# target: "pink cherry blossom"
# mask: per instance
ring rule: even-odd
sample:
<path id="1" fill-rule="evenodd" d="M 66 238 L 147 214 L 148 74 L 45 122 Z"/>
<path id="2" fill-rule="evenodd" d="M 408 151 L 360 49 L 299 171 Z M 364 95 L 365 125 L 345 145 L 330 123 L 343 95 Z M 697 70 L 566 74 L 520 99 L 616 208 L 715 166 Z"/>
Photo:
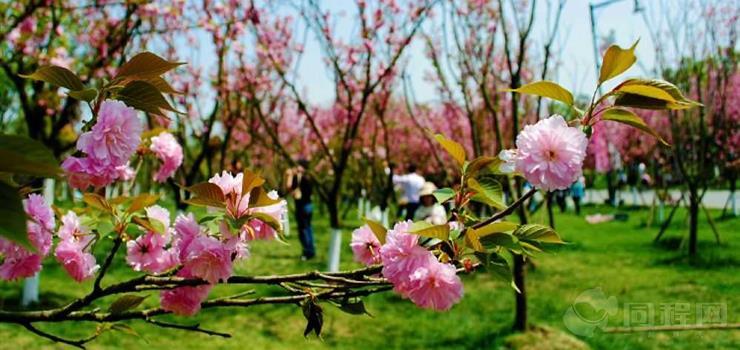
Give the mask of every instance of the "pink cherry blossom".
<path id="1" fill-rule="evenodd" d="M 18 246 L 14 246 L 11 251 L 4 252 L 5 256 L 3 264 L 0 267 L 0 278 L 10 281 L 17 280 L 22 278 L 31 277 L 41 270 L 42 265 L 41 264 L 42 256 L 30 253 L 24 249 Z"/>
<path id="2" fill-rule="evenodd" d="M 411 275 L 420 267 L 424 267 L 429 263 L 429 259 L 435 259 L 433 254 L 418 244 L 418 236 L 413 234 L 409 234 L 410 221 L 397 223 L 394 228 L 388 231 L 386 238 L 386 242 L 380 249 L 381 259 L 384 265 L 382 271 L 383 276 L 393 283 L 396 291 L 404 295 Z"/>
<path id="3" fill-rule="evenodd" d="M 268 240 L 276 238 L 277 234 L 276 230 L 271 226 L 262 220 L 258 219 L 250 220 L 247 225 L 251 227 L 251 230 L 247 230 L 246 238 L 249 240 L 256 240 L 260 239 L 264 240 Z M 272 218 L 273 222 L 278 223 L 282 228 L 282 219 L 287 213 L 287 201 L 281 199 L 279 202 L 271 205 L 260 207 L 251 208 L 247 210 L 248 214 L 258 213 L 265 214 Z M 270 191 L 267 196 L 273 200 L 278 200 L 278 195 L 276 191 Z"/>
<path id="4" fill-rule="evenodd" d="M 188 215 L 180 214 L 175 221 L 175 238 L 173 246 L 177 252 L 181 261 L 185 260 L 189 251 L 189 247 L 194 238 L 200 234 L 201 228 L 192 213 L 188 213 Z"/>
<path id="5" fill-rule="evenodd" d="M 89 187 L 101 188 L 112 183 L 122 175 L 118 167 L 112 167 L 111 165 L 89 157 L 80 158 L 71 156 L 67 158 L 62 162 L 61 167 L 65 172 L 70 186 L 77 189 L 85 190 Z"/>
<path id="6" fill-rule="evenodd" d="M 241 260 L 250 257 L 248 241 L 255 239 L 256 234 L 252 231 L 256 230 L 249 225 L 245 225 L 239 230 L 234 233 L 229 227 L 228 223 L 226 221 L 222 221 L 219 226 L 219 230 L 224 244 L 226 248 L 233 252 L 233 260 Z"/>
<path id="7" fill-rule="evenodd" d="M 97 160 L 101 160 L 108 164 L 122 165 L 127 163 L 140 143 L 140 135 L 143 129 L 135 109 L 126 106 L 123 102 L 109 100 L 102 103 L 96 123 L 91 130 L 80 135 L 77 144 L 77 148 Z"/>
<path id="8" fill-rule="evenodd" d="M 57 247 L 55 251 L 55 256 L 57 260 L 75 281 L 80 282 L 93 276 L 99 268 L 93 255 L 84 251 L 84 247 L 71 240 L 63 240 Z"/>
<path id="9" fill-rule="evenodd" d="M 201 304 L 207 297 L 213 287 L 210 283 L 196 286 L 185 286 L 163 291 L 160 294 L 160 304 L 163 309 L 174 313 L 178 315 L 187 316 L 191 316 L 197 313 L 201 309 Z M 188 275 L 186 271 L 179 271 L 176 276 L 187 278 L 192 278 L 193 276 Z"/>
<path id="10" fill-rule="evenodd" d="M 145 209 L 147 216 L 150 220 L 155 220 L 159 222 L 164 228 L 169 228 L 170 224 L 170 212 L 166 209 L 158 205 L 154 205 L 146 208 Z M 169 241 L 169 235 L 165 234 L 164 239 L 165 243 Z"/>
<path id="11" fill-rule="evenodd" d="M 150 149 L 162 162 L 161 166 L 154 175 L 154 180 L 160 182 L 164 182 L 175 173 L 182 163 L 183 159 L 183 152 L 182 148 L 172 134 L 166 132 L 162 132 L 157 136 L 152 137 Z"/>
<path id="12" fill-rule="evenodd" d="M 23 201 L 24 209 L 28 218 L 27 223 L 27 229 L 28 239 L 36 250 L 35 252 L 31 252 L 20 246 L 4 239 L 0 238 L 0 254 L 4 256 L 4 260 L 0 268 L 0 278 L 7 280 L 14 280 L 32 276 L 36 273 L 41 270 L 41 259 L 48 254 L 51 248 L 52 240 L 52 230 L 54 230 L 55 223 L 53 211 L 40 195 L 36 194 L 31 194 L 27 199 Z"/>
<path id="13" fill-rule="evenodd" d="M 30 241 L 42 256 L 46 256 L 50 250 L 52 242 L 52 231 L 54 230 L 55 222 L 53 212 L 42 196 L 37 194 L 31 194 L 24 202 L 24 208 L 29 220 L 27 220 L 27 229 Z"/>
<path id="14" fill-rule="evenodd" d="M 185 258 L 182 262 L 184 271 L 188 274 L 205 280 L 211 283 L 217 283 L 220 281 L 224 281 L 232 275 L 232 266 L 231 255 L 232 251 L 223 243 L 215 238 L 203 235 L 198 235 L 192 240 L 188 246 L 188 252 Z"/>
<path id="15" fill-rule="evenodd" d="M 136 271 L 144 271 L 150 273 L 161 273 L 175 267 L 178 263 L 177 254 L 171 249 L 164 249 L 167 242 L 165 235 L 154 232 L 149 232 L 140 236 L 135 240 L 127 241 L 127 255 L 126 259 L 129 265 Z"/>
<path id="16" fill-rule="evenodd" d="M 353 251 L 355 260 L 366 265 L 380 264 L 381 260 L 380 250 L 381 246 L 380 242 L 368 225 L 364 225 L 354 231 L 353 231 L 350 245 Z"/>
<path id="17" fill-rule="evenodd" d="M 242 191 L 243 173 L 239 173 L 235 176 L 224 170 L 221 175 L 217 174 L 208 181 L 220 187 L 226 199 L 226 209 L 228 214 L 232 217 L 238 219 L 246 214 L 249 202 L 249 193 L 242 195 Z"/>
<path id="18" fill-rule="evenodd" d="M 522 173 L 527 180 L 536 187 L 548 191 L 568 188 L 582 173 L 583 161 L 586 155 L 586 148 L 589 142 L 585 134 L 579 129 L 575 127 L 569 127 L 562 116 L 555 115 L 550 118 L 544 119 L 533 125 L 527 125 L 518 136 L 516 142 L 517 147 L 516 154 L 516 170 Z"/>
<path id="19" fill-rule="evenodd" d="M 463 292 L 463 285 L 453 265 L 439 262 L 436 259 L 426 266 L 418 269 L 410 276 L 409 286 L 407 294 L 410 300 L 420 307 L 440 311 L 444 311 L 448 310 L 462 298 Z"/>

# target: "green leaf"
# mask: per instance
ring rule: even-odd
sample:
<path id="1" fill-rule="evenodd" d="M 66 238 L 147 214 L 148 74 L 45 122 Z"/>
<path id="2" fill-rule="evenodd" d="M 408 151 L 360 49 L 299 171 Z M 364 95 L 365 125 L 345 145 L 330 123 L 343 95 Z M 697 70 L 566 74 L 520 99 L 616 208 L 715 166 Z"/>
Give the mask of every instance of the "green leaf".
<path id="1" fill-rule="evenodd" d="M 266 213 L 255 212 L 257 213 L 251 213 L 250 218 L 255 219 L 257 219 L 265 223 L 277 231 L 282 231 L 282 223 L 272 216 Z"/>
<path id="2" fill-rule="evenodd" d="M 529 241 L 559 244 L 564 243 L 555 230 L 548 226 L 537 224 L 525 224 L 516 229 L 513 234 L 523 241 Z"/>
<path id="3" fill-rule="evenodd" d="M 642 118 L 630 111 L 620 108 L 613 107 L 604 111 L 601 116 L 601 120 L 607 120 L 622 123 L 638 129 L 651 135 L 663 144 L 667 146 L 670 146 L 658 133 L 645 123 Z"/>
<path id="4" fill-rule="evenodd" d="M 455 197 L 456 193 L 453 189 L 449 188 L 442 188 L 434 191 L 433 194 L 439 204 L 443 203 Z"/>
<path id="5" fill-rule="evenodd" d="M 165 229 L 162 223 L 157 220 L 149 220 L 148 218 L 138 217 L 140 216 L 135 216 L 131 218 L 132 222 L 144 229 L 145 231 L 159 233 L 164 233 Z"/>
<path id="6" fill-rule="evenodd" d="M 20 77 L 46 82 L 50 84 L 66 88 L 72 90 L 83 90 L 84 86 L 80 78 L 76 74 L 65 68 L 52 65 L 46 65 L 38 68 L 34 73 L 27 75 L 19 75 Z"/>
<path id="7" fill-rule="evenodd" d="M 116 78 L 138 79 L 145 79 L 157 77 L 175 68 L 180 65 L 185 64 L 184 62 L 174 62 L 168 61 L 150 52 L 143 52 L 134 56 L 120 67 L 119 67 Z"/>
<path id="8" fill-rule="evenodd" d="M 446 224 L 438 225 L 433 225 L 423 221 L 418 222 L 414 222 L 410 227 L 409 232 L 423 237 L 434 238 L 442 240 L 448 240 L 449 238 L 450 227 Z"/>
<path id="9" fill-rule="evenodd" d="M 127 105 L 133 108 L 149 113 L 157 115 L 164 115 L 163 110 L 169 111 L 180 114 L 185 114 L 174 109 L 156 87 L 144 81 L 133 81 L 115 93 L 115 98 L 123 102 Z"/>
<path id="10" fill-rule="evenodd" d="M 148 296 L 141 296 L 132 294 L 128 294 L 122 296 L 116 300 L 109 306 L 108 311 L 113 314 L 119 314 L 131 309 L 135 308 L 141 304 Z"/>
<path id="11" fill-rule="evenodd" d="M 604 54 L 599 77 L 599 83 L 602 83 L 624 72 L 632 66 L 636 61 L 636 57 L 634 54 L 635 48 L 639 42 L 639 38 L 629 49 L 623 49 L 616 45 L 611 45 Z"/>
<path id="12" fill-rule="evenodd" d="M 225 207 L 225 195 L 219 186 L 215 184 L 207 182 L 204 182 L 185 188 L 186 191 L 190 192 L 195 196 L 184 202 L 194 205 L 217 207 L 221 208 Z"/>
<path id="13" fill-rule="evenodd" d="M 501 246 L 514 249 L 517 238 L 505 232 L 515 230 L 518 226 L 517 224 L 509 222 L 494 222 L 479 228 L 471 228 L 466 231 L 466 242 L 473 250 L 480 252 L 484 252 L 496 246 Z"/>
<path id="14" fill-rule="evenodd" d="M 83 201 L 89 206 L 98 210 L 111 214 L 113 214 L 113 208 L 109 202 L 103 197 L 95 193 L 83 193 Z"/>
<path id="15" fill-rule="evenodd" d="M 0 172 L 45 177 L 53 177 L 62 172 L 58 166 L 58 162 L 51 151 L 38 141 L 25 137 L 13 135 L 4 135 L 0 134 Z"/>
<path id="16" fill-rule="evenodd" d="M 502 161 L 498 157 L 483 156 L 476 158 L 470 162 L 465 169 L 466 174 L 470 176 L 475 175 L 479 171 L 487 168 L 492 170 L 498 167 L 498 166 Z"/>
<path id="17" fill-rule="evenodd" d="M 569 106 L 573 106 L 574 100 L 572 93 L 555 82 L 549 81 L 539 81 L 524 85 L 516 89 L 508 89 L 505 91 L 509 91 L 545 97 L 562 102 Z"/>
<path id="18" fill-rule="evenodd" d="M 473 178 L 468 179 L 468 187 L 475 192 L 471 200 L 486 204 L 494 208 L 502 210 L 507 207 L 503 199 L 503 192 L 502 185 L 492 176 L 482 176 L 477 180 Z"/>
<path id="19" fill-rule="evenodd" d="M 132 203 L 127 210 L 128 213 L 133 213 L 140 210 L 153 205 L 156 204 L 159 199 L 159 195 L 151 194 L 141 194 L 141 195 L 134 197 Z"/>
<path id="20" fill-rule="evenodd" d="M 666 81 L 655 79 L 629 79 L 614 88 L 611 93 L 617 94 L 616 105 L 652 109 L 671 109 L 675 110 L 686 109 L 703 105 L 685 97 L 676 86 Z"/>
<path id="21" fill-rule="evenodd" d="M 4 182 L 0 182 L 0 236 L 20 245 L 31 251 L 36 251 L 29 241 L 26 226 L 26 215 L 23 207 L 22 200 L 17 190 Z"/>
<path id="22" fill-rule="evenodd" d="M 375 235 L 377 237 L 381 244 L 385 244 L 387 232 L 387 228 L 386 228 L 380 223 L 376 221 L 365 218 L 364 220 L 370 229 Z"/>
<path id="23" fill-rule="evenodd" d="M 481 263 L 483 270 L 489 272 L 493 276 L 505 282 L 512 282 L 512 273 L 507 260 L 500 255 L 496 253 L 486 253 L 477 252 L 475 255 Z"/>
<path id="24" fill-rule="evenodd" d="M 457 142 L 453 140 L 449 139 L 445 136 L 441 134 L 436 134 L 435 138 L 443 147 L 452 158 L 459 163 L 462 167 L 466 160 L 466 154 L 463 146 Z"/>
<path id="25" fill-rule="evenodd" d="M 97 90 L 93 88 L 88 88 L 90 89 L 76 90 L 72 90 L 67 93 L 69 96 L 78 100 L 89 102 L 93 101 L 97 96 L 98 95 L 98 91 Z"/>

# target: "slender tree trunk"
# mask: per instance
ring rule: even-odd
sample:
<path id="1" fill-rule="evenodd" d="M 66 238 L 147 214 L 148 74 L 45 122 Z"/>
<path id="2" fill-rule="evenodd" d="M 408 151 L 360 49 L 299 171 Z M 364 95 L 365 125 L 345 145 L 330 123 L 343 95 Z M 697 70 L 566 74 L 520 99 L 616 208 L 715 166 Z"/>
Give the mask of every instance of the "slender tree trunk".
<path id="1" fill-rule="evenodd" d="M 513 326 L 513 330 L 523 332 L 528 329 L 528 311 L 527 302 L 526 277 L 526 261 L 524 255 L 513 254 L 513 280 L 519 291 L 515 293 L 515 317 Z M 520 205 L 517 211 L 521 225 L 528 222 L 524 205 Z M 523 196 L 522 189 L 522 183 L 518 178 L 515 184 L 517 194 L 517 198 Z"/>
<path id="2" fill-rule="evenodd" d="M 697 189 L 692 186 L 689 190 L 690 190 L 689 202 L 689 261 L 694 262 L 697 256 L 698 227 L 698 219 L 700 207 L 699 199 L 700 200 Z"/>
<path id="3" fill-rule="evenodd" d="M 528 327 L 528 323 L 527 300 L 525 279 L 526 271 L 526 262 L 523 255 L 514 254 L 513 259 L 513 277 L 515 285 L 519 288 L 519 292 L 515 294 L 516 307 L 515 312 L 515 318 L 513 328 L 516 331 L 526 331 Z"/>

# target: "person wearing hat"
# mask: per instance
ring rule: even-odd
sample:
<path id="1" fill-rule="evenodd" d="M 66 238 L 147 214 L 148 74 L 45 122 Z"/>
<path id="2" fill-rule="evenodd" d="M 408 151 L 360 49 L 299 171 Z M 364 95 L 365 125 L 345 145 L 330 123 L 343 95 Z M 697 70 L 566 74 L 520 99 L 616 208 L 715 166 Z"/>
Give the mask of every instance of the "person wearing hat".
<path id="1" fill-rule="evenodd" d="M 433 194 L 438 188 L 431 182 L 425 182 L 419 193 L 420 199 L 420 207 L 415 211 L 414 220 L 423 220 L 434 225 L 441 225 L 447 223 L 447 216 L 446 211 L 443 206 L 436 202 L 436 199 Z"/>

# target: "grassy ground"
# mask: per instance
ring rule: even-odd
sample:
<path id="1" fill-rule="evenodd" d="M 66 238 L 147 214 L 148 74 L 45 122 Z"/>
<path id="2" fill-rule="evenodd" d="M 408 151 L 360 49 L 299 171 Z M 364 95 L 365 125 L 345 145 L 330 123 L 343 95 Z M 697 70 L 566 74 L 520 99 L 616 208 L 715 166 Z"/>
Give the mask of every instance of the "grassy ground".
<path id="1" fill-rule="evenodd" d="M 568 335 L 562 316 L 581 292 L 597 288 L 618 301 L 617 313 L 608 318 L 608 327 L 624 326 L 624 307 L 630 303 L 650 303 L 655 308 L 653 323 L 660 324 L 663 306 L 682 304 L 691 307 L 687 321 L 694 324 L 697 304 L 714 302 L 726 305 L 728 324 L 740 321 L 740 219 L 717 220 L 724 244 L 717 246 L 706 222 L 700 226 L 700 263 L 690 266 L 683 257 L 686 249 L 679 251 L 680 239 L 686 230 L 685 213 L 680 212 L 664 238 L 664 244 L 651 244 L 657 227 L 645 227 L 647 210 L 627 210 L 628 221 L 589 225 L 582 218 L 569 213 L 557 215 L 556 226 L 568 245 L 534 259 L 534 268 L 528 272 L 530 318 L 537 330 L 525 336 L 510 335 L 509 330 L 513 315 L 513 292 L 507 285 L 482 274 L 464 276 L 465 298 L 447 314 L 424 311 L 390 293 L 368 297 L 365 304 L 375 317 L 346 315 L 330 305 L 325 305 L 325 326 L 323 340 L 301 336 L 305 322 L 299 308 L 291 306 L 260 306 L 243 309 L 207 310 L 196 317 L 203 327 L 230 333 L 234 336 L 229 339 L 149 327 L 139 322 L 128 323 L 139 335 L 108 331 L 88 346 L 93 349 L 127 348 L 172 349 L 344 349 L 482 349 L 516 347 L 530 349 L 575 348 L 587 346 L 596 349 L 727 349 L 740 344 L 740 331 L 699 331 L 608 334 L 598 331 L 592 336 L 576 338 Z M 240 274 L 289 273 L 323 268 L 328 238 L 327 221 L 320 217 L 315 223 L 319 259 L 302 263 L 298 258 L 301 249 L 294 233 L 288 246 L 272 242 L 260 242 L 252 246 L 253 257 L 238 268 Z M 83 295 L 90 284 L 76 285 L 52 262 L 42 270 L 41 299 L 47 304 L 59 304 L 71 297 Z M 0 328 L 0 349 L 22 349 L 27 348 L 54 349 L 62 347 L 32 335 L 19 326 L 2 324 Z M 91 324 L 52 324 L 42 326 L 45 330 L 70 337 L 87 335 L 96 327 Z M 0 283 L 0 307 L 10 308 L 18 304 L 21 283 Z M 343 254 L 342 268 L 356 267 L 347 246 Z M 130 274 L 120 260 L 112 278 L 121 278 Z M 214 295 L 238 292 L 247 287 L 218 287 Z M 585 213 L 609 213 L 613 209 L 602 207 L 586 207 Z M 158 298 L 152 295 L 144 303 L 155 306 Z M 533 220 L 545 222 L 539 213 Z M 585 316 L 590 310 L 578 308 Z M 261 290 L 265 295 L 276 291 Z M 184 318 L 181 322 L 196 322 Z"/>

